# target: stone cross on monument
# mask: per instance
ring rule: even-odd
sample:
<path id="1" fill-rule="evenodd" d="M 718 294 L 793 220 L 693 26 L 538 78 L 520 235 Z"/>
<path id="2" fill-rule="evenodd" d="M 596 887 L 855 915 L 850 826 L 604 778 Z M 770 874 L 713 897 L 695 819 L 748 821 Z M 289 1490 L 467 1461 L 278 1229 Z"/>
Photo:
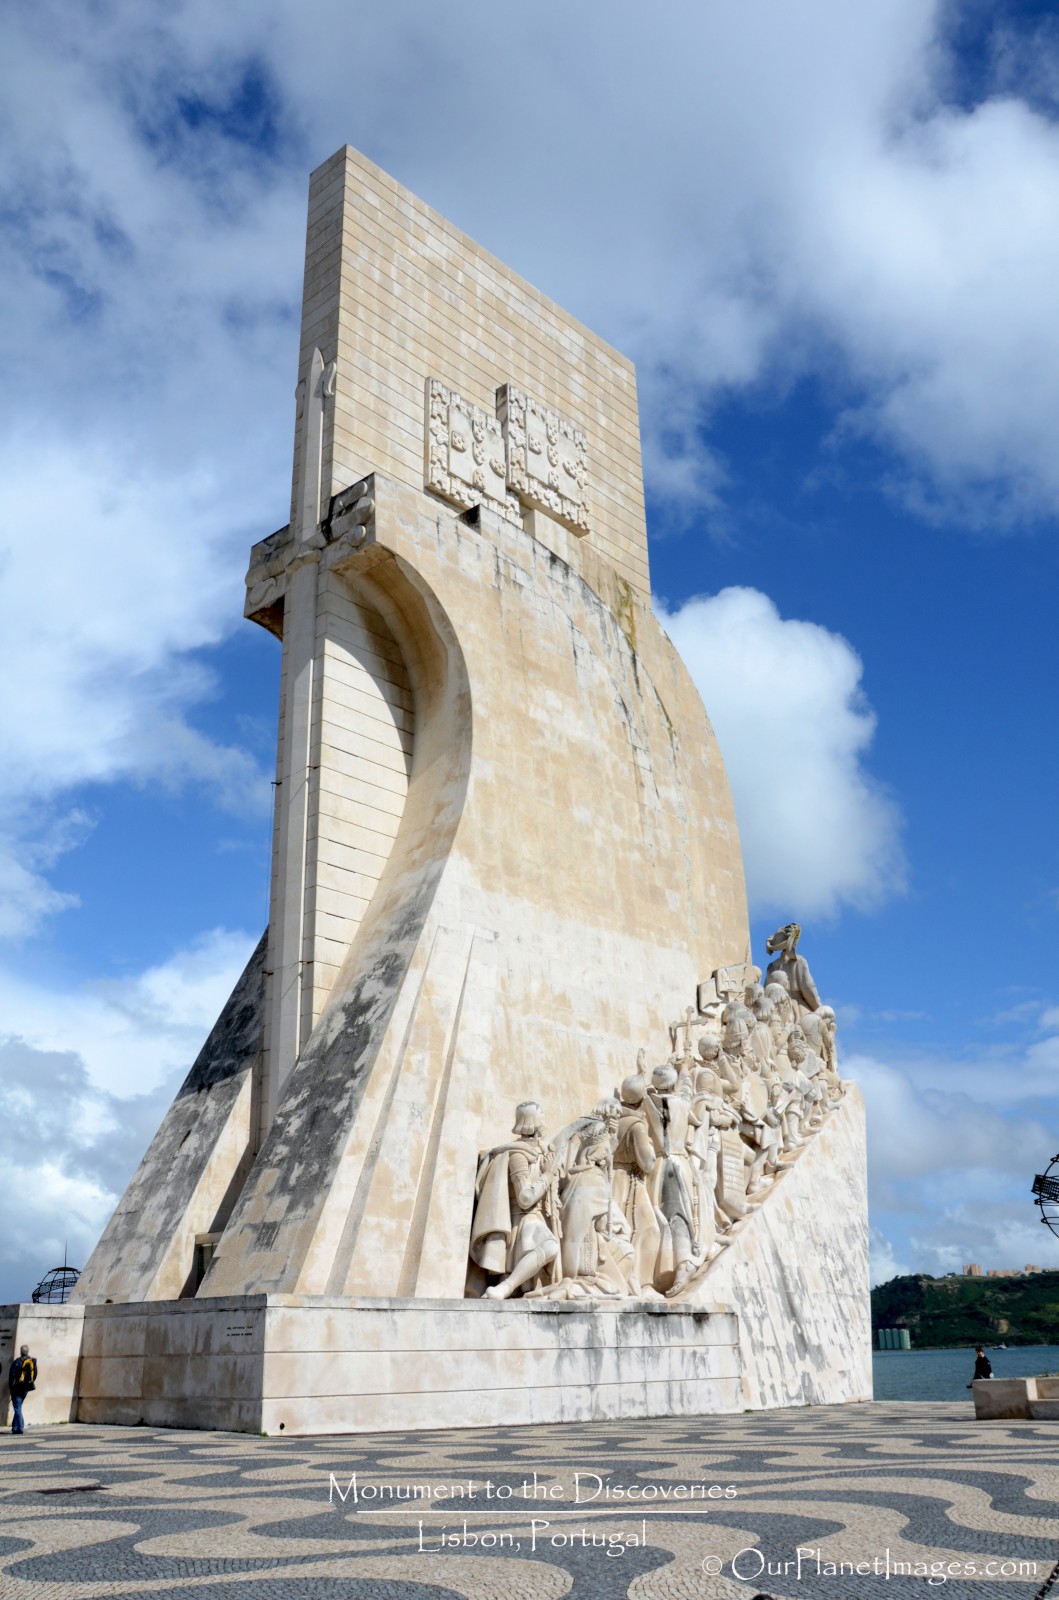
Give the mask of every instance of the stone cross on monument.
<path id="1" fill-rule="evenodd" d="M 538 1100 L 550 1127 L 571 1127 L 629 1075 L 643 1042 L 667 1056 L 666 1019 L 749 948 L 739 833 L 720 752 L 694 684 L 651 610 L 635 377 L 624 358 L 354 150 L 345 147 L 311 174 L 290 521 L 251 550 L 245 613 L 283 642 L 269 926 L 84 1270 L 66 1320 L 80 1329 L 75 1413 L 87 1420 L 148 1420 L 295 1432 L 512 1419 L 512 1383 L 537 1418 L 596 1415 L 602 1361 L 614 1415 L 785 1403 L 769 1350 L 793 1281 L 780 1259 L 832 1214 L 788 1203 L 780 1231 L 730 1249 L 729 1290 L 764 1306 L 738 1334 L 735 1312 L 672 1307 L 665 1337 L 636 1301 L 622 1303 L 631 1322 L 532 1317 L 534 1301 L 488 1301 L 468 1265 L 481 1151 L 507 1151 L 514 1106 Z M 799 1290 L 803 1342 L 834 1353 L 857 1320 L 840 1283 Z M 798 1367 L 797 1394 L 820 1400 L 862 1391 L 862 1359 L 808 1353 Z M 850 1096 L 827 1126 L 849 1130 L 832 1158 L 847 1182 L 846 1213 L 860 1219 L 857 1129 Z M 503 1246 L 504 1157 L 487 1224 Z M 819 1246 L 830 1262 L 856 1257 L 859 1241 L 834 1250 L 828 1233 Z"/>

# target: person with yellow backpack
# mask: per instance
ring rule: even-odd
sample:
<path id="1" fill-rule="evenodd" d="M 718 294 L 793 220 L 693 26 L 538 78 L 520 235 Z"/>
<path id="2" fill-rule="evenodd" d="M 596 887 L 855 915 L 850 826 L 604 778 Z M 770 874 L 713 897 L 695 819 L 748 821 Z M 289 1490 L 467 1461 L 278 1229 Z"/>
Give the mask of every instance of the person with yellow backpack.
<path id="1" fill-rule="evenodd" d="M 38 1370 L 36 1361 L 30 1356 L 28 1346 L 22 1344 L 19 1356 L 13 1360 L 9 1371 L 8 1384 L 12 1402 L 12 1434 L 24 1434 L 25 1425 L 22 1413 L 22 1406 L 25 1396 L 34 1389 Z"/>

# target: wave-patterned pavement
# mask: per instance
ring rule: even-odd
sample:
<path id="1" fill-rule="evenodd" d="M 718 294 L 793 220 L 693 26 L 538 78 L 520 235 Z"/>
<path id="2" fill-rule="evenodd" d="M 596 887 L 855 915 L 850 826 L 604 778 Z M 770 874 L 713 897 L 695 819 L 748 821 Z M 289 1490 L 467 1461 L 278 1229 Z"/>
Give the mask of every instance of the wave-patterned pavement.
<path id="1" fill-rule="evenodd" d="M 30 1428 L 22 1439 L 0 1434 L 0 1597 L 5 1600 L 86 1600 L 105 1595 L 194 1600 L 535 1600 L 629 1596 L 634 1600 L 753 1600 L 913 1600 L 940 1593 L 954 1600 L 1034 1600 L 1059 1565 L 1059 1425 L 1045 1422 L 975 1423 L 969 1404 L 882 1404 L 690 1419 L 288 1440 L 202 1432 L 71 1426 Z"/>

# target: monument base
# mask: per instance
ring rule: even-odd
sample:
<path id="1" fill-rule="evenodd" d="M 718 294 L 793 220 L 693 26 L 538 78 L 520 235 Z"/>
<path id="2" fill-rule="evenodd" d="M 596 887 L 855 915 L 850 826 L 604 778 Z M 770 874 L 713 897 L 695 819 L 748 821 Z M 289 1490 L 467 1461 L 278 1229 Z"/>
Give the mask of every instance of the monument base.
<path id="1" fill-rule="evenodd" d="M 27 1338 L 41 1366 L 41 1385 L 26 1407 L 29 1420 L 164 1426 L 292 1435 L 393 1431 L 688 1415 L 740 1411 L 743 1406 L 737 1318 L 727 1309 L 640 1303 L 357 1300 L 288 1296 L 254 1296 L 68 1308 L 61 1330 L 40 1322 Z M 75 1392 L 72 1368 L 56 1363 L 55 1333 L 74 1338 L 84 1318 Z"/>

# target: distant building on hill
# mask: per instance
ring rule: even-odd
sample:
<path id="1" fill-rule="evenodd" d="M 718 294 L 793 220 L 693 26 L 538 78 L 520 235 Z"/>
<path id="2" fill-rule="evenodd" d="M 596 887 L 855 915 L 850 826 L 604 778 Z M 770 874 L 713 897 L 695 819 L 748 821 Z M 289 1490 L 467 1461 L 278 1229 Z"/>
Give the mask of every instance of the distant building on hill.
<path id="1" fill-rule="evenodd" d="M 975 1277 L 979 1277 L 983 1275 L 981 1265 L 974 1263 L 970 1263 L 965 1266 L 963 1275 Z"/>

